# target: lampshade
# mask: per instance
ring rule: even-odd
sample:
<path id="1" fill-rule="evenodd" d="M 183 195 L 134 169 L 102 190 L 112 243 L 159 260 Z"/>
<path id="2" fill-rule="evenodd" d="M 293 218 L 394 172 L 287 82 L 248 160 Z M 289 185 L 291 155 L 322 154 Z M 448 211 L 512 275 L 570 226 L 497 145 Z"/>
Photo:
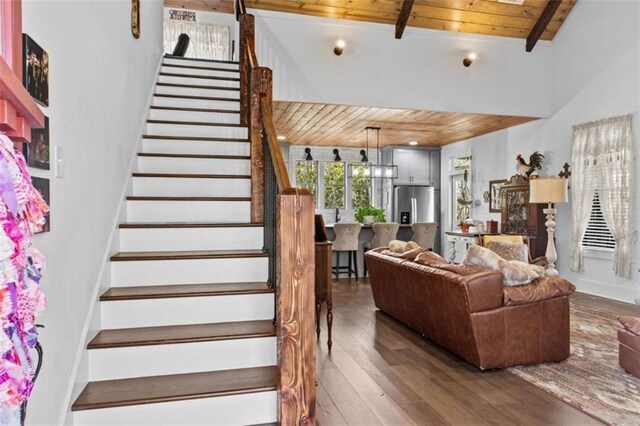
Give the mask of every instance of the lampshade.
<path id="1" fill-rule="evenodd" d="M 549 177 L 545 178 L 530 179 L 530 203 L 563 203 L 568 201 L 568 180 L 566 179 L 554 177 Z"/>

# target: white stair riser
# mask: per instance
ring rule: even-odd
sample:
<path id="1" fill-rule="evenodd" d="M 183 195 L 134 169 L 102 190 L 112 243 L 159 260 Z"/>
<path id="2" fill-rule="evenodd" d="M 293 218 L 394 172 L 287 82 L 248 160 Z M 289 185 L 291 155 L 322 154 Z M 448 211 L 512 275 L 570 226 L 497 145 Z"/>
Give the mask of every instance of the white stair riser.
<path id="1" fill-rule="evenodd" d="M 218 174 L 241 175 L 250 175 L 250 161 L 245 159 L 227 159 L 189 158 L 160 157 L 138 157 L 138 172 L 143 173 L 163 173 L 186 174 Z"/>
<path id="2" fill-rule="evenodd" d="M 113 287 L 132 286 L 142 286 L 172 284 L 230 283 L 231 282 L 249 282 L 266 281 L 268 276 L 268 266 L 266 257 L 257 257 L 253 258 L 206 259 L 186 260 L 146 261 L 123 261 L 111 262 L 111 282 Z"/>
<path id="3" fill-rule="evenodd" d="M 101 302 L 101 308 L 102 328 L 109 329 L 179 325 L 258 320 L 272 320 L 274 310 L 273 293 L 224 296 L 193 297 Z M 212 363 L 211 368 L 216 368 Z"/>
<path id="4" fill-rule="evenodd" d="M 203 88 L 178 87 L 174 86 L 164 86 L 158 85 L 156 88 L 156 93 L 161 94 L 171 94 L 185 96 L 194 96 L 209 97 L 220 98 L 239 99 L 239 91 L 235 90 L 226 90 Z"/>
<path id="5" fill-rule="evenodd" d="M 75 425 L 97 426 L 112 425 L 192 425 L 229 426 L 255 424 L 273 423 L 277 421 L 277 391 L 226 396 L 179 401 L 92 410 L 76 411 L 73 415 Z"/>
<path id="6" fill-rule="evenodd" d="M 204 69 L 186 68 L 170 66 L 163 65 L 161 71 L 163 73 L 181 74 L 190 75 L 216 76 L 223 77 L 239 78 L 239 71 L 236 66 L 236 69 L 232 69 L 223 67 L 216 67 L 208 69 Z"/>
<path id="7" fill-rule="evenodd" d="M 158 82 L 165 83 L 170 83 L 191 85 L 208 86 L 228 87 L 239 88 L 239 81 L 234 80 L 220 79 L 212 78 L 214 79 L 201 78 L 197 78 L 186 76 L 172 76 L 160 75 L 158 78 Z M 229 78 L 237 78 L 237 76 L 229 76 Z M 198 75 L 195 72 L 194 75 Z"/>
<path id="8" fill-rule="evenodd" d="M 240 113 L 234 113 L 206 112 L 173 110 L 151 109 L 150 110 L 149 118 L 153 120 L 185 121 L 194 122 L 224 123 L 235 124 L 240 124 Z M 233 108 L 226 108 L 229 110 L 233 110 Z"/>
<path id="9" fill-rule="evenodd" d="M 268 366 L 276 364 L 276 342 L 275 337 L 256 338 L 201 342 L 168 344 L 143 346 L 96 349 L 89 350 L 89 380 L 94 381 L 173 374 L 187 373 Z"/>
<path id="10" fill-rule="evenodd" d="M 172 136 L 193 136 L 217 138 L 229 138 L 246 140 L 248 137 L 248 129 L 244 127 L 209 126 L 203 125 L 151 123 L 147 123 L 146 130 L 147 134 L 153 135 Z"/>
<path id="11" fill-rule="evenodd" d="M 222 197 L 226 196 L 243 197 L 250 197 L 251 179 L 218 179 L 164 178 L 155 178 L 133 177 L 133 196 L 181 196 L 204 197 Z"/>
<path id="12" fill-rule="evenodd" d="M 262 249 L 263 245 L 263 229 L 259 227 L 231 227 L 227 228 L 159 228 L 151 229 L 129 228 L 119 230 L 121 251 L 162 251 L 221 250 Z"/>
<path id="13" fill-rule="evenodd" d="M 153 97 L 153 106 L 163 106 L 176 107 L 195 108 L 226 109 L 239 109 L 239 100 L 213 100 L 199 99 L 179 98 L 156 96 Z"/>
<path id="14" fill-rule="evenodd" d="M 143 145 L 142 152 L 150 153 L 185 154 L 208 155 L 242 155 L 246 156 L 250 155 L 250 144 L 246 142 L 231 142 L 209 141 L 193 141 L 162 139 L 143 139 Z"/>
<path id="15" fill-rule="evenodd" d="M 133 201 L 129 200 L 127 203 L 127 220 L 130 222 L 149 222 L 153 223 L 166 222 L 246 222 L 250 220 L 250 202 L 226 201 Z"/>
<path id="16" fill-rule="evenodd" d="M 192 60 L 187 59 L 163 58 L 163 64 L 171 64 L 185 66 L 203 68 L 201 67 L 212 68 L 221 68 L 233 70 L 238 70 L 239 66 L 238 63 L 206 61 Z"/>

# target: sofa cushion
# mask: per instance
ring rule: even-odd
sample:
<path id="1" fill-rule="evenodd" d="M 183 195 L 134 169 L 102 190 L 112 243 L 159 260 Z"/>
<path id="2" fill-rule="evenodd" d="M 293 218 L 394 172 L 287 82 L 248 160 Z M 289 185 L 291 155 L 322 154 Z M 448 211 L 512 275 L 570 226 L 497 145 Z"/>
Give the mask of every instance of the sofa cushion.
<path id="1" fill-rule="evenodd" d="M 529 259 L 529 250 L 527 244 L 518 244 L 509 242 L 499 241 L 489 241 L 485 247 L 490 250 L 497 254 L 504 259 L 509 261 L 511 260 L 515 260 L 523 262 L 528 263 Z"/>
<path id="2" fill-rule="evenodd" d="M 428 250 L 427 249 L 420 247 L 413 249 L 405 252 L 401 254 L 400 258 L 405 259 L 410 261 L 414 261 L 416 257 L 417 257 Z"/>
<path id="3" fill-rule="evenodd" d="M 529 265 L 528 263 L 516 261 L 507 261 L 489 249 L 473 244 L 468 249 L 463 264 L 483 267 L 496 270 L 501 271 L 504 277 L 504 286 L 513 286 L 527 284 L 534 280 L 535 278 L 544 277 L 545 271 L 543 267 L 535 265 Z"/>
<path id="4" fill-rule="evenodd" d="M 571 295 L 576 289 L 574 285 L 568 281 L 564 279 L 556 277 L 544 277 L 536 279 L 529 284 L 511 287 L 505 287 L 503 291 L 504 295 L 504 306 L 510 306 L 523 305 L 533 303 L 558 297 Z"/>
<path id="5" fill-rule="evenodd" d="M 640 336 L 637 335 L 629 331 L 626 328 L 618 329 L 617 336 L 619 343 L 623 344 L 631 349 L 635 351 L 640 355 Z"/>
<path id="6" fill-rule="evenodd" d="M 626 316 L 622 316 L 618 318 L 618 319 L 625 329 L 639 337 L 640 335 L 640 317 Z"/>

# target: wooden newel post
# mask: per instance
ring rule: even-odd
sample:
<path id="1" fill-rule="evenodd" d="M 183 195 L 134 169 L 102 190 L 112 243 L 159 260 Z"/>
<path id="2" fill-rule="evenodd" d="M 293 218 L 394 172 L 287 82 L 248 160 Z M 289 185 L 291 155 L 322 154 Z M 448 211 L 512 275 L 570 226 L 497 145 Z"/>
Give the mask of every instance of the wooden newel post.
<path id="1" fill-rule="evenodd" d="M 251 165 L 251 223 L 262 223 L 264 215 L 264 149 L 263 145 L 264 129 L 261 107 L 261 98 L 266 97 L 271 98 L 271 73 L 270 69 L 262 67 L 257 67 L 251 72 L 250 91 L 250 117 L 249 130 Z"/>
<path id="2" fill-rule="evenodd" d="M 251 66 L 249 54 L 249 48 L 254 49 L 255 29 L 255 20 L 253 15 L 244 14 L 240 16 L 239 23 L 240 27 L 239 42 L 239 51 L 240 91 L 240 120 L 242 125 L 248 125 L 248 114 L 250 93 L 249 92 L 251 70 Z"/>
<path id="3" fill-rule="evenodd" d="M 278 359 L 280 369 L 279 386 L 279 425 L 316 425 L 316 382 L 315 353 L 316 345 L 314 307 L 314 272 L 315 268 L 314 249 L 314 198 L 308 191 L 295 188 L 291 188 L 283 191 L 277 198 L 277 231 L 276 231 L 278 310 L 276 318 L 277 324 Z"/>

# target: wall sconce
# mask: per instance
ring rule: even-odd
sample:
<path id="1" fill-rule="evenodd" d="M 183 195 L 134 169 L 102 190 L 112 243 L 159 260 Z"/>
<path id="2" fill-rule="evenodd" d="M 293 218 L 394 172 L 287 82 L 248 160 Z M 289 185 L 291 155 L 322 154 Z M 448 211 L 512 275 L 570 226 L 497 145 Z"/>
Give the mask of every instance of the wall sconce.
<path id="1" fill-rule="evenodd" d="M 313 157 L 311 155 L 311 149 L 307 147 L 304 151 L 306 154 L 305 160 L 308 161 L 313 161 Z"/>
<path id="2" fill-rule="evenodd" d="M 345 46 L 345 42 L 342 40 L 338 40 L 335 45 L 333 51 L 336 56 L 339 56 L 343 54 Z"/>
<path id="3" fill-rule="evenodd" d="M 474 53 L 469 53 L 467 57 L 465 57 L 463 61 L 463 65 L 466 67 L 469 67 L 474 61 L 477 57 L 478 56 Z"/>
<path id="4" fill-rule="evenodd" d="M 334 161 L 342 161 L 342 160 L 339 154 L 339 150 L 337 149 L 332 150 L 335 157 L 334 156 Z"/>
<path id="5" fill-rule="evenodd" d="M 360 152 L 361 158 L 361 162 L 363 162 L 365 163 L 369 161 L 365 150 L 361 150 Z"/>

